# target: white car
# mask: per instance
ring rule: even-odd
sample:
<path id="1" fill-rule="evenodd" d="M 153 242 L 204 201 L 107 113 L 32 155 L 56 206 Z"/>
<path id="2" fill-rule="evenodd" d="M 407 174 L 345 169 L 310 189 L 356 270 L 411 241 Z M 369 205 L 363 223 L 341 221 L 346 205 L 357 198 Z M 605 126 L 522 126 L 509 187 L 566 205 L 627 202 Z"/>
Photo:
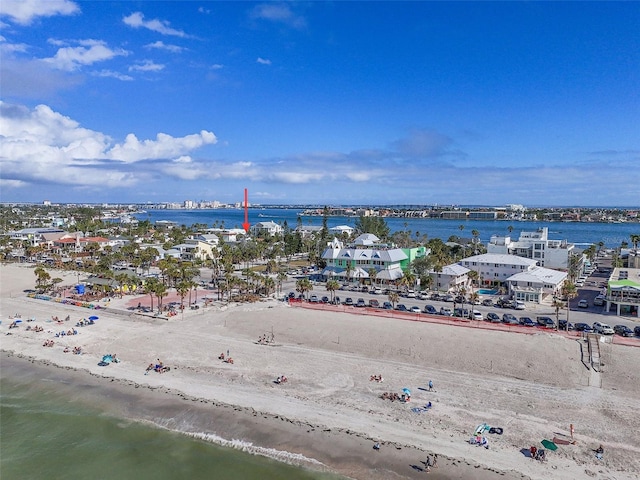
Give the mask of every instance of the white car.
<path id="1" fill-rule="evenodd" d="M 421 310 L 419 306 L 412 306 L 410 309 L 411 312 L 416 313 L 421 313 Z"/>
<path id="2" fill-rule="evenodd" d="M 578 303 L 578 307 L 581 308 L 588 308 L 588 301 L 585 299 L 581 299 Z"/>
<path id="3" fill-rule="evenodd" d="M 407 298 L 416 298 L 416 294 L 414 290 L 408 290 L 407 294 Z"/>
<path id="4" fill-rule="evenodd" d="M 593 325 L 593 329 L 595 333 L 597 333 L 605 335 L 614 335 L 614 331 L 612 327 L 605 323 L 597 322 L 596 321 Z"/>
<path id="5" fill-rule="evenodd" d="M 471 315 L 473 320 L 483 320 L 483 316 L 481 312 L 477 310 L 473 310 Z"/>
<path id="6" fill-rule="evenodd" d="M 524 310 L 525 308 L 525 303 L 521 301 L 514 301 L 513 308 L 517 310 Z"/>

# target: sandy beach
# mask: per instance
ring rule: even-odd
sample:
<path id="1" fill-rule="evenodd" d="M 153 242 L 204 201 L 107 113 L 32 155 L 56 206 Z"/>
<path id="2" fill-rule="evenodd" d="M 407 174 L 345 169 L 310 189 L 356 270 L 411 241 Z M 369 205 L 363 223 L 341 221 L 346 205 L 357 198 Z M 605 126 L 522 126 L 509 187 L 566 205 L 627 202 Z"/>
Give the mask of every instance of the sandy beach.
<path id="1" fill-rule="evenodd" d="M 249 304 L 218 304 L 165 319 L 135 314 L 126 307 L 150 300 L 148 296 L 111 299 L 108 309 L 98 311 L 25 297 L 24 289 L 34 288 L 33 266 L 4 264 L 0 270 L 1 375 L 18 375 L 26 369 L 42 368 L 71 383 L 90 383 L 121 404 L 124 415 L 223 443 L 225 439 L 251 451 L 357 479 L 423 478 L 458 479 L 530 478 L 535 479 L 633 479 L 640 473 L 640 348 L 603 344 L 605 368 L 602 374 L 591 373 L 581 361 L 581 341 L 542 331 L 520 334 L 291 307 L 275 300 Z M 566 438 L 573 423 L 576 445 L 562 445 L 543 463 L 532 460 L 522 452 L 543 439 Z M 468 443 L 478 424 L 503 428 L 503 435 L 486 434 L 490 449 Z M 380 399 L 382 392 L 402 393 L 403 387 L 412 390 L 410 403 Z M 438 468 L 425 473 L 423 462 L 429 455 L 438 454 Z M 98 367 L 103 354 L 116 353 L 121 362 Z M 145 369 L 159 359 L 171 370 L 163 374 Z M 75 327 L 76 322 L 93 314 L 100 316 L 93 326 Z M 9 316 L 20 313 L 24 322 L 9 331 Z M 70 286 L 76 278 L 76 273 L 55 272 Z M 262 335 L 274 333 L 274 344 L 264 345 L 257 341 Z M 602 460 L 595 459 L 594 451 L 601 443 L 606 451 Z M 75 328 L 79 334 L 55 338 L 55 334 Z M 225 363 L 217 357 L 228 351 L 235 363 Z M 64 353 L 64 348 L 82 347 L 82 354 Z M 43 332 L 26 331 L 27 326 L 43 326 Z M 289 378 L 285 384 L 273 382 L 280 374 Z M 417 413 L 413 409 L 430 403 L 431 409 Z M 51 321 L 52 316 L 71 319 L 60 324 Z M 383 382 L 371 381 L 371 375 L 382 375 Z M 44 340 L 54 340 L 54 347 L 43 347 Z M 434 392 L 427 388 L 432 379 Z"/>

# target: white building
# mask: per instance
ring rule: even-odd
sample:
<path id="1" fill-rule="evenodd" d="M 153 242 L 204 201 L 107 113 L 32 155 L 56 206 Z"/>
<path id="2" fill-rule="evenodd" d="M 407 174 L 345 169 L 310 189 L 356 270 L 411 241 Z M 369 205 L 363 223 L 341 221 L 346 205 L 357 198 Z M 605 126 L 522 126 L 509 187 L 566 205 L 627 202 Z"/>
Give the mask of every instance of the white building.
<path id="1" fill-rule="evenodd" d="M 481 285 L 502 284 L 510 277 L 516 274 L 530 270 L 537 266 L 537 261 L 530 259 L 508 254 L 503 254 L 487 253 L 473 256 L 462 259 L 459 264 L 471 270 L 478 272 L 478 279 Z"/>
<path id="2" fill-rule="evenodd" d="M 255 235 L 257 235 L 261 233 L 265 233 L 272 236 L 278 234 L 282 233 L 283 229 L 280 225 L 272 221 L 268 221 L 266 222 L 259 222 L 255 224 L 250 227 L 250 231 Z"/>
<path id="3" fill-rule="evenodd" d="M 432 271 L 428 273 L 433 279 L 433 288 L 440 291 L 456 291 L 459 287 L 467 285 L 469 280 L 468 277 L 468 272 L 471 270 L 459 264 L 453 264 L 444 266 L 440 272 Z"/>
<path id="4" fill-rule="evenodd" d="M 371 283 L 393 281 L 403 277 L 403 262 L 407 262 L 409 257 L 403 249 L 390 247 L 384 244 L 379 244 L 380 240 L 373 234 L 361 234 L 349 247 L 345 247 L 337 238 L 333 239 L 323 253 L 322 258 L 326 261 L 327 265 L 322 274 L 330 278 L 336 277 L 361 283 L 365 279 L 370 279 Z M 371 278 L 372 269 L 376 271 L 375 277 Z"/>
<path id="5" fill-rule="evenodd" d="M 506 281 L 509 293 L 515 300 L 524 302 L 541 303 L 543 299 L 549 296 L 559 295 L 562 287 L 567 277 L 567 273 L 538 266 L 524 272 L 518 273 L 508 278 Z"/>
<path id="6" fill-rule="evenodd" d="M 479 280 L 482 285 L 505 285 L 508 289 L 509 294 L 516 300 L 527 302 L 540 303 L 549 295 L 553 296 L 560 291 L 567 277 L 567 273 L 542 267 L 538 265 L 536 260 L 507 254 L 497 254 L 487 253 L 466 258 L 460 261 L 459 264 L 472 270 L 478 272 Z"/>
<path id="7" fill-rule="evenodd" d="M 537 261 L 540 266 L 559 269 L 568 269 L 569 265 L 569 259 L 573 251 L 575 246 L 565 240 L 548 240 L 548 227 L 544 227 L 532 232 L 521 232 L 518 241 L 512 240 L 510 236 L 503 236 L 493 235 L 490 240 L 487 246 L 487 253 L 494 254 L 506 254 L 515 255 Z"/>
<path id="8" fill-rule="evenodd" d="M 344 233 L 350 235 L 354 232 L 355 228 L 345 225 L 341 225 L 329 228 L 329 232 L 332 234 L 340 236 Z"/>

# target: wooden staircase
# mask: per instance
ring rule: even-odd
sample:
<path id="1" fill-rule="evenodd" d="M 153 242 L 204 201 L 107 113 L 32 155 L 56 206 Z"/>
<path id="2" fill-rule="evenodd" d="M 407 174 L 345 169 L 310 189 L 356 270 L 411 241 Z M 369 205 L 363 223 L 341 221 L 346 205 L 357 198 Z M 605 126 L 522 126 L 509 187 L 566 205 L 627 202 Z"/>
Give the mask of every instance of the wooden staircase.
<path id="1" fill-rule="evenodd" d="M 597 372 L 601 372 L 600 351 L 600 344 L 599 340 L 600 336 L 598 334 L 591 333 L 587 334 L 587 339 L 589 358 L 590 364 L 593 369 Z"/>

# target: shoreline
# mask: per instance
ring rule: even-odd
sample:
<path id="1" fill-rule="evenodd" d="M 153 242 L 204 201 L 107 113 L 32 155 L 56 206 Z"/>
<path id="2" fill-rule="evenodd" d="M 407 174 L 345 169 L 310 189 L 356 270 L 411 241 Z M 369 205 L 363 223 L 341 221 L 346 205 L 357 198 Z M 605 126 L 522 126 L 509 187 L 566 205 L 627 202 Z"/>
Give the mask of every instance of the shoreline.
<path id="1" fill-rule="evenodd" d="M 416 458 L 425 458 L 429 453 L 408 445 L 403 445 L 393 442 L 382 442 L 380 452 L 373 451 L 371 445 L 377 440 L 364 434 L 341 428 L 333 429 L 208 399 L 193 397 L 166 387 L 154 387 L 109 376 L 103 376 L 87 371 L 0 349 L 3 377 L 14 374 L 40 377 L 63 384 L 68 393 L 76 392 L 79 384 L 85 390 L 77 400 L 105 410 L 109 415 L 182 434 L 224 447 L 232 448 L 310 470 L 356 479 L 415 478 L 400 473 L 404 466 L 413 462 L 420 469 L 423 465 Z M 488 480 L 505 476 L 503 472 L 462 460 L 439 455 L 438 470 L 432 469 L 428 477 L 438 480 L 448 480 L 474 478 Z M 529 479 L 515 472 L 509 472 L 511 478 Z M 369 459 L 375 459 L 367 469 L 363 467 Z"/>
<path id="2" fill-rule="evenodd" d="M 640 410 L 640 373 L 631 367 L 640 363 L 640 348 L 606 345 L 607 371 L 602 377 L 602 388 L 588 387 L 590 375 L 580 360 L 580 342 L 544 332 L 524 335 L 346 314 L 295 309 L 278 302 L 227 305 L 192 311 L 168 320 L 142 318 L 126 310 L 128 304 L 137 302 L 135 295 L 111 300 L 109 309 L 96 311 L 100 318 L 95 325 L 78 328 L 78 335 L 55 338 L 56 330 L 66 330 L 90 312 L 85 308 L 10 295 L 7 286 L 21 291 L 33 285 L 33 269 L 4 265 L 1 274 L 0 333 L 3 337 L 1 363 L 3 378 L 37 369 L 50 377 L 62 377 L 73 392 L 98 391 L 109 404 L 121 405 L 126 417 L 223 442 L 237 440 L 235 447 L 253 446 L 296 454 L 322 463 L 314 467 L 355 479 L 422 478 L 426 474 L 419 470 L 427 454 L 439 454 L 439 468 L 428 473 L 433 479 L 452 480 L 512 478 L 573 480 L 583 478 L 630 480 L 640 472 L 640 432 L 635 427 Z M 567 433 L 569 423 L 575 423 L 578 445 L 558 448 L 544 464 L 529 460 L 521 451 L 543 439 Z M 467 443 L 476 426 L 484 422 L 504 428 L 504 435 L 489 435 L 491 447 L 488 451 Z M 43 332 L 26 331 L 26 323 L 9 333 L 6 315 L 21 312 L 23 318 L 35 317 Z M 380 399 L 382 392 L 399 392 L 406 387 L 413 389 L 412 403 L 406 404 Z M 144 372 L 147 365 L 159 357 L 172 369 L 166 373 Z M 96 365 L 106 352 L 116 352 L 122 362 L 104 367 Z M 276 345 L 259 345 L 255 339 L 269 330 L 276 332 Z M 606 448 L 605 460 L 599 463 L 590 451 L 602 442 Z M 218 359 L 219 352 L 230 350 L 235 362 L 232 366 Z M 433 408 L 425 413 L 414 413 L 411 409 L 433 401 Z M 83 355 L 63 353 L 64 347 L 82 346 Z M 53 315 L 72 320 L 59 326 L 47 319 Z M 276 386 L 274 378 L 285 373 L 290 382 Z M 431 378 L 437 387 L 433 393 L 423 387 Z M 382 374 L 384 383 L 370 382 L 372 374 Z M 55 339 L 53 348 L 42 347 L 44 339 Z M 372 449 L 374 442 L 383 444 L 379 452 Z"/>

